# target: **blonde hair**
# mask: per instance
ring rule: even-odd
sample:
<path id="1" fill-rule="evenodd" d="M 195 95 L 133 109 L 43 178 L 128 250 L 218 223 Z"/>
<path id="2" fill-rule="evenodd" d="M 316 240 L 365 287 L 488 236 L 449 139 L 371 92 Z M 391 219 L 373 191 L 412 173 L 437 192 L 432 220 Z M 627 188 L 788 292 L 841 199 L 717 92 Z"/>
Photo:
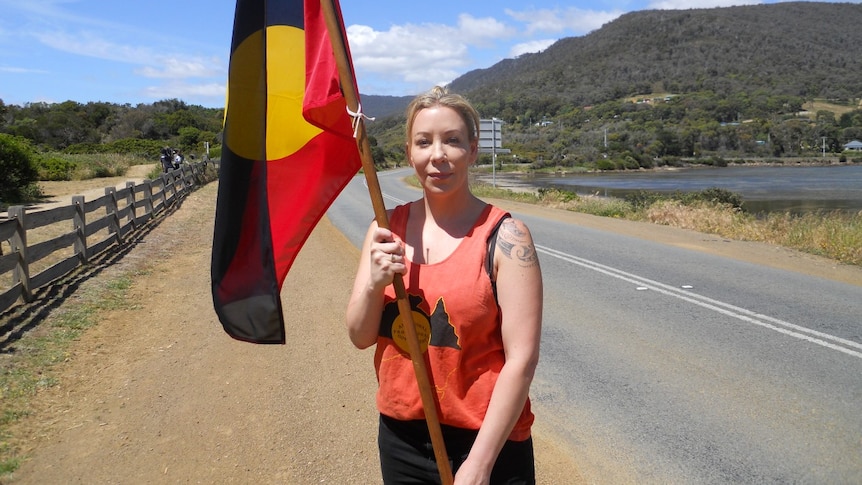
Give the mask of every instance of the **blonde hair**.
<path id="1" fill-rule="evenodd" d="M 406 111 L 406 136 L 407 144 L 409 147 L 412 129 L 416 115 L 421 110 L 438 106 L 447 107 L 456 111 L 465 123 L 468 129 L 468 141 L 472 142 L 478 138 L 480 127 L 480 118 L 478 113 L 471 103 L 459 94 L 449 93 L 447 88 L 436 86 L 427 92 L 419 95 L 412 100 Z"/>

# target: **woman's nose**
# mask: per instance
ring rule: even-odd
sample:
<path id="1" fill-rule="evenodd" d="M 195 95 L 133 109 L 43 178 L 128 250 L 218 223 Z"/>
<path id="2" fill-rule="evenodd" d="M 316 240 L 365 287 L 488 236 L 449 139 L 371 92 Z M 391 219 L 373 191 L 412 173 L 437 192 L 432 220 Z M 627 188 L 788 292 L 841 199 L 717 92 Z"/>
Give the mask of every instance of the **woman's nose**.
<path id="1" fill-rule="evenodd" d="M 442 142 L 436 142 L 432 144 L 431 156 L 432 160 L 438 161 L 446 158 L 446 154 Z"/>

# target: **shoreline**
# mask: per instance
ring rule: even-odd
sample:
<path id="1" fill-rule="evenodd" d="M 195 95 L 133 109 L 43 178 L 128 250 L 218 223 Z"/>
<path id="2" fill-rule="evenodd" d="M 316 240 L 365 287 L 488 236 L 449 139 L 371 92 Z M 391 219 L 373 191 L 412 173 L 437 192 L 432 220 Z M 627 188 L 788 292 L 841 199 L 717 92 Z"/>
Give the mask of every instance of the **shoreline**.
<path id="1" fill-rule="evenodd" d="M 836 169 L 849 168 L 853 176 L 862 164 L 862 158 L 859 162 L 827 163 L 805 163 L 783 164 L 767 162 L 761 163 L 733 164 L 725 166 L 692 165 L 631 170 L 548 171 L 544 170 L 500 170 L 493 174 L 486 165 L 470 173 L 474 181 L 496 188 L 537 195 L 542 188 L 554 188 L 579 195 L 623 199 L 629 194 L 642 193 L 670 194 L 675 193 L 695 193 L 714 188 L 724 189 L 755 206 L 751 212 L 802 213 L 830 211 L 854 212 L 862 211 L 862 192 L 845 177 L 836 178 L 835 172 L 824 172 L 823 176 L 811 176 L 812 170 L 802 176 L 817 185 L 808 185 L 789 171 L 776 173 L 778 178 L 772 179 L 770 169 Z M 748 169 L 763 169 L 747 178 L 745 174 Z M 726 168 L 734 171 L 723 177 L 722 171 Z M 701 172 L 711 170 L 708 175 Z"/>
<path id="2" fill-rule="evenodd" d="M 733 159 L 726 161 L 726 165 L 715 165 L 685 162 L 681 165 L 665 165 L 648 168 L 641 167 L 637 169 L 603 170 L 592 169 L 576 170 L 567 170 L 560 167 L 553 169 L 498 171 L 496 175 L 515 174 L 525 175 L 546 174 L 597 174 L 632 173 L 674 171 L 705 169 L 760 167 L 804 167 L 851 166 L 862 165 L 862 158 L 853 158 L 841 163 L 838 157 L 828 157 L 822 160 L 803 157 L 798 158 L 778 159 L 771 158 L 753 159 Z M 481 165 L 481 171 L 475 172 L 485 175 L 491 175 L 488 165 Z M 745 160 L 742 162 L 737 162 L 733 160 Z"/>

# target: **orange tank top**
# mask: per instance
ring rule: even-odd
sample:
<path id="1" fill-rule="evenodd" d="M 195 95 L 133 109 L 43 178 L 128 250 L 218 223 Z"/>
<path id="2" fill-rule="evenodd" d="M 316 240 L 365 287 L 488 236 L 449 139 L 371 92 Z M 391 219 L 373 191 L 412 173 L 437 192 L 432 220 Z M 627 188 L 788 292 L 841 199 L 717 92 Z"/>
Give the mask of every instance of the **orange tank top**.
<path id="1" fill-rule="evenodd" d="M 471 230 L 446 260 L 433 264 L 418 264 L 407 261 L 404 281 L 413 312 L 413 319 L 440 407 L 438 414 L 441 423 L 466 429 L 478 430 L 483 421 L 496 380 L 505 360 L 501 332 L 501 315 L 485 265 L 488 249 L 488 238 L 499 221 L 509 214 L 491 205 L 487 205 Z M 425 419 L 422 404 L 393 289 L 391 285 L 385 291 L 385 301 L 375 355 L 375 364 L 379 385 L 376 402 L 380 413 L 399 420 Z M 513 442 L 529 439 L 533 416 L 528 399 L 509 437 Z M 409 204 L 396 207 L 390 219 L 390 229 L 403 240 L 409 214 Z"/>

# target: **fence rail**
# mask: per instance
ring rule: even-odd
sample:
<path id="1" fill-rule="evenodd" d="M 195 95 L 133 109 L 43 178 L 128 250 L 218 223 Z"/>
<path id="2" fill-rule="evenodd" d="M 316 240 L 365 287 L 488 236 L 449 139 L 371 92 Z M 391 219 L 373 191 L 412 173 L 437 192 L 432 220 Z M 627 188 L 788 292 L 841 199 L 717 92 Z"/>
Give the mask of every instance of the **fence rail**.
<path id="1" fill-rule="evenodd" d="M 9 207 L 7 220 L 0 222 L 0 242 L 8 241 L 11 253 L 0 252 L 0 278 L 8 284 L 0 284 L 0 313 L 20 301 L 31 302 L 35 291 L 67 275 L 90 259 L 110 249 L 121 247 L 127 239 L 152 219 L 176 204 L 195 188 L 207 182 L 205 161 L 184 165 L 153 180 L 147 180 L 140 184 L 127 182 L 125 188 L 106 187 L 104 196 L 88 201 L 82 196 L 73 196 L 71 205 L 30 212 L 23 206 Z M 28 241 L 28 236 L 42 228 L 68 223 L 68 230 L 39 241 Z M 34 264 L 41 262 L 46 267 L 31 275 Z"/>

